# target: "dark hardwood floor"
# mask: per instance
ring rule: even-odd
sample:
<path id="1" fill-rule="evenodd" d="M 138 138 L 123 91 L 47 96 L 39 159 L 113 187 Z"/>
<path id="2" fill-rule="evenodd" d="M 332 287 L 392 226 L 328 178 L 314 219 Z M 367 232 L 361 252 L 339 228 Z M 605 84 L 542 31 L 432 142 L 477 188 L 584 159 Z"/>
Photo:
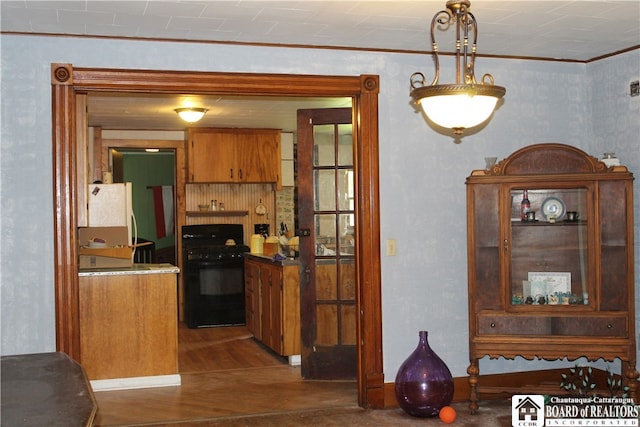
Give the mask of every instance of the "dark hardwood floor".
<path id="1" fill-rule="evenodd" d="M 304 381 L 301 377 L 299 367 L 289 366 L 287 358 L 280 357 L 254 340 L 245 327 L 227 327 L 191 329 L 181 326 L 179 330 L 179 369 L 182 379 L 182 385 L 178 387 L 165 387 L 129 390 L 95 392 L 99 410 L 94 424 L 100 426 L 166 425 L 190 422 L 203 422 L 263 414 L 275 414 L 293 411 L 346 407 L 357 408 L 357 386 L 355 382 L 330 381 Z"/>

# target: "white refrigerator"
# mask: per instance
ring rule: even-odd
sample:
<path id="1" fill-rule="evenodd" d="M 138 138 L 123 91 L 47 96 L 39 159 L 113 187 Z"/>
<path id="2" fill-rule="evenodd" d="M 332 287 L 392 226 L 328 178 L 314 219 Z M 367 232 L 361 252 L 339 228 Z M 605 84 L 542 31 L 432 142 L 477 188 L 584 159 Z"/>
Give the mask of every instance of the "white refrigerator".
<path id="1" fill-rule="evenodd" d="M 128 243 L 132 244 L 134 218 L 132 204 L 132 183 L 103 184 L 89 184 L 88 193 L 88 227 L 95 227 L 126 226 L 128 230 Z"/>

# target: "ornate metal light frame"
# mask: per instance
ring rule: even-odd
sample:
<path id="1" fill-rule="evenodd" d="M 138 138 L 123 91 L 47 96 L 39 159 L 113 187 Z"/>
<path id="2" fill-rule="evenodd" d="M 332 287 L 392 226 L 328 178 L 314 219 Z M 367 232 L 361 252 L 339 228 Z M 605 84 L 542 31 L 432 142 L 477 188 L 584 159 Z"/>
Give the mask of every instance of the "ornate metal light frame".
<path id="1" fill-rule="evenodd" d="M 451 0 L 446 2 L 446 9 L 438 12 L 433 17 L 430 29 L 436 71 L 432 84 L 426 85 L 425 75 L 419 72 L 413 73 L 410 79 L 411 89 L 410 94 L 415 104 L 420 105 L 426 116 L 434 123 L 442 127 L 452 129 L 455 135 L 462 135 L 465 129 L 477 126 L 486 121 L 492 114 L 498 101 L 506 94 L 506 88 L 494 85 L 492 74 L 484 74 L 480 82 L 476 81 L 474 68 L 477 45 L 477 23 L 475 17 L 469 10 L 471 4 L 469 0 Z M 439 49 L 435 37 L 435 29 L 438 24 L 445 27 L 455 26 L 456 32 L 455 58 L 456 62 L 456 84 L 438 84 L 440 73 Z M 472 38 L 472 43 L 469 47 L 470 34 Z"/>

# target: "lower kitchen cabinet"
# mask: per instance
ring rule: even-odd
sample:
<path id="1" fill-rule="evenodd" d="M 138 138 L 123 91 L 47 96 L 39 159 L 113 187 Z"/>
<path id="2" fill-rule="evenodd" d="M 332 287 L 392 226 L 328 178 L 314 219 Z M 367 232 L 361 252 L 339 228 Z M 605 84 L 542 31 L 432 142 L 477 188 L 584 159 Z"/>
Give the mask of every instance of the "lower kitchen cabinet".
<path id="1" fill-rule="evenodd" d="M 277 353 L 283 356 L 288 356 L 300 354 L 300 303 L 299 280 L 299 265 L 290 261 L 276 262 L 266 257 L 248 255 L 245 260 L 246 325 L 255 338 Z"/>
<path id="2" fill-rule="evenodd" d="M 260 322 L 260 263 L 250 260 L 245 258 L 244 265 L 245 295 L 246 326 L 248 330 L 257 340 L 262 341 Z"/>
<path id="3" fill-rule="evenodd" d="M 79 309 L 81 364 L 90 380 L 127 379 L 145 377 L 163 377 L 172 382 L 178 374 L 177 275 L 178 269 L 167 264 L 154 268 L 137 266 L 123 270 L 81 272 L 79 279 Z"/>

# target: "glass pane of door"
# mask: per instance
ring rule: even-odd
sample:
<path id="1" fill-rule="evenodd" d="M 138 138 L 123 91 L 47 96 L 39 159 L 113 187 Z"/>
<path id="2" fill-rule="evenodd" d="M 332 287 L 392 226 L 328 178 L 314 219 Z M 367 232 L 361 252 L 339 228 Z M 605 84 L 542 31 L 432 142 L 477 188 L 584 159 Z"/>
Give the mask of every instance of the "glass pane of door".
<path id="1" fill-rule="evenodd" d="M 313 166 L 331 166 L 335 165 L 335 157 L 334 152 L 335 148 L 336 126 L 332 124 L 325 125 L 313 125 L 313 142 L 314 146 L 313 153 Z"/>
<path id="2" fill-rule="evenodd" d="M 334 170 L 315 169 L 313 174 L 314 176 L 314 191 L 315 211 L 334 211 L 336 204 L 336 196 L 335 192 L 336 186 L 336 176 Z"/>

